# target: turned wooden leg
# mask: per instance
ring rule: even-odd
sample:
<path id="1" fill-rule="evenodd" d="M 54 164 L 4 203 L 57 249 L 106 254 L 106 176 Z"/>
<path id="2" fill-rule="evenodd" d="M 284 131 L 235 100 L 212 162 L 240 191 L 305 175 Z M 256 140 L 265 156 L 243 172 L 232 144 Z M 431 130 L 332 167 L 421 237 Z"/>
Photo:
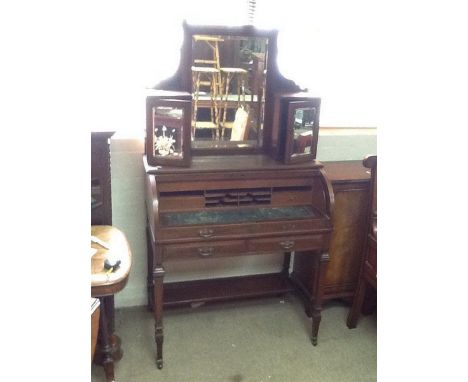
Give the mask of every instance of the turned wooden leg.
<path id="1" fill-rule="evenodd" d="M 321 319 L 322 303 L 324 291 L 324 282 L 326 270 L 329 261 L 329 257 L 328 253 L 323 253 L 316 257 L 315 278 L 314 298 L 313 302 L 311 316 L 312 314 L 312 332 L 311 339 L 313 346 L 317 346 L 317 341 L 319 328 Z"/>
<path id="2" fill-rule="evenodd" d="M 151 275 L 151 279 L 149 278 L 148 277 L 147 284 L 147 297 L 148 301 L 147 306 L 148 311 L 154 312 L 154 282 L 152 277 Z"/>
<path id="3" fill-rule="evenodd" d="M 114 382 L 114 360 L 112 356 L 112 350 L 111 339 L 109 331 L 106 308 L 101 310 L 100 319 L 101 341 L 102 360 L 102 364 L 104 368 L 105 373 L 107 382 Z M 105 306 L 104 299 L 100 298 L 102 306 Z"/>
<path id="4" fill-rule="evenodd" d="M 154 288 L 153 267 L 153 248 L 151 239 L 152 235 L 148 224 L 146 227 L 146 234 L 147 252 L 148 250 L 147 257 L 147 298 L 148 302 L 147 307 L 149 311 L 154 311 Z"/>
<path id="5" fill-rule="evenodd" d="M 372 287 L 366 287 L 366 290 L 362 307 L 361 309 L 361 313 L 366 316 L 372 314 L 376 309 L 377 300 L 376 289 Z M 368 284 L 366 284 L 370 286 L 372 285 Z"/>
<path id="6" fill-rule="evenodd" d="M 284 253 L 283 262 L 282 273 L 285 277 L 289 277 L 289 273 L 291 258 L 291 252 L 286 252 Z"/>
<path id="7" fill-rule="evenodd" d="M 156 356 L 156 364 L 158 369 L 162 369 L 163 365 L 163 301 L 163 280 L 165 272 L 162 267 L 158 267 L 153 271 L 154 285 L 154 305 L 155 327 Z"/>
<path id="8" fill-rule="evenodd" d="M 151 273 L 150 273 L 147 278 L 147 296 L 148 302 L 147 307 L 148 311 L 153 312 L 154 312 L 155 308 L 155 304 L 154 295 L 155 297 L 154 290 L 155 288 L 154 283 L 154 279 Z"/>
<path id="9" fill-rule="evenodd" d="M 314 346 L 316 346 L 318 342 L 318 333 L 321 320 L 321 308 L 318 308 L 314 307 L 312 311 L 312 334 L 311 339 L 313 347 Z"/>
<path id="10" fill-rule="evenodd" d="M 347 318 L 347 324 L 348 328 L 352 329 L 356 327 L 357 323 L 363 303 L 365 295 L 366 289 L 366 283 L 364 279 L 360 277 L 356 291 L 350 311 Z"/>

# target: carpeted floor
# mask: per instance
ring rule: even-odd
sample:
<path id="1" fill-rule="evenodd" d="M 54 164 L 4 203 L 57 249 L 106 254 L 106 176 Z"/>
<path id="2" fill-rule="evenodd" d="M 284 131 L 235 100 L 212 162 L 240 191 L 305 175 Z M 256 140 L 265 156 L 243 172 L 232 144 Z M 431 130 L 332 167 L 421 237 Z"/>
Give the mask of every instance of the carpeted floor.
<path id="1" fill-rule="evenodd" d="M 282 297 L 269 298 L 202 306 L 197 308 L 181 308 L 166 310 L 164 320 L 164 367 L 160 371 L 155 364 L 154 323 L 152 314 L 145 307 L 116 309 L 115 330 L 122 340 L 123 358 L 115 366 L 116 382 L 183 382 L 187 381 L 220 382 L 251 382 L 320 381 L 359 382 L 376 381 L 376 360 L 377 324 L 376 315 L 362 316 L 356 329 L 348 329 L 345 323 L 349 307 L 344 303 L 332 301 L 326 304 L 323 311 L 317 347 L 312 346 L 310 340 L 311 323 L 305 314 L 301 303 L 293 294 Z M 103 368 L 91 365 L 92 382 L 105 381 Z"/>

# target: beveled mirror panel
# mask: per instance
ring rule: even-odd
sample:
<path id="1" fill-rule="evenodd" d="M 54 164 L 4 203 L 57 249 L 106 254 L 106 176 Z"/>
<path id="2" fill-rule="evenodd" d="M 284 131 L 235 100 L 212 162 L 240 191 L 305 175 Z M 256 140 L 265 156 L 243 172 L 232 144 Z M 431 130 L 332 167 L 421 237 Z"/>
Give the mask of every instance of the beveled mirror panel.
<path id="1" fill-rule="evenodd" d="M 308 107 L 306 108 L 297 108 L 294 110 L 293 133 L 293 149 L 292 156 L 298 156 L 311 153 L 312 145 L 314 134 L 314 123 L 317 110 L 313 107 Z"/>
<path id="2" fill-rule="evenodd" d="M 214 34 L 193 34 L 191 44 L 192 49 L 191 60 L 191 86 L 192 96 L 191 129 L 192 148 L 261 148 L 264 119 L 266 78 L 267 78 L 268 42 L 267 37 Z"/>

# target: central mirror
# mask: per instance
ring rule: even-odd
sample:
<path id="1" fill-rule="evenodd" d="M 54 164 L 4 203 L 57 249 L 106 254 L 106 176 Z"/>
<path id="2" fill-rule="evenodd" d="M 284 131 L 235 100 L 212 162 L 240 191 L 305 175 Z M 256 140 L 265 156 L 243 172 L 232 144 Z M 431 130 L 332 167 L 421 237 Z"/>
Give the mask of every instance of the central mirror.
<path id="1" fill-rule="evenodd" d="M 267 66 L 268 38 L 264 37 L 215 34 L 193 34 L 191 44 L 192 51 L 191 74 L 192 109 L 191 114 L 191 132 L 192 148 L 257 148 L 262 146 L 265 102 L 265 95 L 267 72 Z"/>

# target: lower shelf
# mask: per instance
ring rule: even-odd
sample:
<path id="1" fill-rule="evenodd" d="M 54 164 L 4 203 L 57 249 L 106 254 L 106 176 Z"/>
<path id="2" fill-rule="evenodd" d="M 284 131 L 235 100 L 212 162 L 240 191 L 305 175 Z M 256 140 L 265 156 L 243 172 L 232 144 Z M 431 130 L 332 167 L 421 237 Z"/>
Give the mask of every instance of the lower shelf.
<path id="1" fill-rule="evenodd" d="M 268 296 L 290 292 L 295 289 L 287 277 L 280 273 L 269 274 L 254 275 L 216 279 L 200 280 L 164 284 L 164 306 L 173 306 L 183 304 L 199 302 L 204 302 L 223 301 L 242 298 L 253 297 Z"/>

